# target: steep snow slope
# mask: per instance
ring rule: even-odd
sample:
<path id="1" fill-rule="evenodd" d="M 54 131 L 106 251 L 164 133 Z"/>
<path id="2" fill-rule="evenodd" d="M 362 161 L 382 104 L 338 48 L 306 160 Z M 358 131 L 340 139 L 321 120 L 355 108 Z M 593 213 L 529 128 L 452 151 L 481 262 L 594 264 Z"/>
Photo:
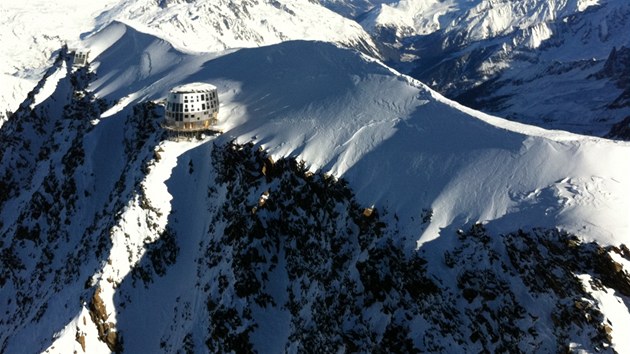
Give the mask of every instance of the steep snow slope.
<path id="1" fill-rule="evenodd" d="M 29 351 L 76 352 L 243 351 L 301 351 L 316 347 L 326 351 L 437 351 L 442 352 L 518 350 L 554 351 L 561 347 L 624 352 L 630 349 L 627 339 L 630 252 L 620 244 L 628 241 L 630 200 L 629 145 L 521 125 L 464 108 L 370 58 L 329 43 L 298 41 L 216 54 L 185 54 L 162 39 L 114 22 L 83 43 L 95 53 L 94 74 L 70 69 L 63 51 L 40 89 L 2 129 L 0 156 L 1 311 L 11 316 L 0 318 L 0 349 L 10 353 L 28 346 Z M 164 110 L 150 100 L 162 100 L 171 86 L 192 81 L 208 81 L 219 87 L 221 104 L 219 119 L 223 135 L 190 142 L 165 141 L 158 125 Z M 321 174 L 311 174 L 308 169 L 325 171 L 347 180 L 347 184 Z M 556 226 L 575 233 L 584 241 L 555 231 Z M 266 149 L 277 163 L 270 161 L 257 147 Z M 254 145 L 241 147 L 228 144 L 233 140 Z M 295 157 L 305 164 L 285 161 L 280 157 Z M 616 246 L 606 249 L 586 241 Z"/>
<path id="2" fill-rule="evenodd" d="M 294 1 L 234 1 L 230 0 L 214 1 L 202 0 L 190 1 L 109 0 L 98 4 L 85 3 L 78 6 L 72 1 L 32 1 L 24 4 L 10 3 L 0 9 L 0 41 L 6 49 L 0 56 L 0 71 L 3 83 L 0 89 L 0 125 L 4 120 L 5 110 L 14 110 L 41 77 L 46 68 L 52 63 L 53 52 L 65 43 L 72 47 L 78 45 L 79 36 L 105 27 L 113 21 L 124 21 L 167 40 L 181 50 L 205 52 L 221 51 L 230 48 L 259 46 L 295 39 L 306 39 L 339 42 L 378 56 L 374 43 L 361 26 L 321 6 L 306 0 Z"/>

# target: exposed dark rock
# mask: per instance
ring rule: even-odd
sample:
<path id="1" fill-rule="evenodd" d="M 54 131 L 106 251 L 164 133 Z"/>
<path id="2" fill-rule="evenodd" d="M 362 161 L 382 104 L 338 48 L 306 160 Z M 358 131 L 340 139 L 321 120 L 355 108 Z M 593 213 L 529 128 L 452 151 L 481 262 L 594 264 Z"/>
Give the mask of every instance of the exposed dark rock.
<path id="1" fill-rule="evenodd" d="M 253 306 L 283 308 L 290 312 L 292 329 L 288 340 L 299 349 L 322 348 L 327 351 L 414 352 L 418 351 L 449 352 L 444 340 L 475 351 L 498 352 L 523 352 L 527 348 L 563 348 L 576 341 L 582 347 L 612 352 L 610 335 L 596 301 L 585 289 L 576 274 L 589 273 L 604 288 L 612 288 L 624 294 L 627 279 L 619 264 L 606 257 L 611 252 L 624 253 L 625 246 L 608 249 L 581 243 L 576 237 L 554 230 L 521 231 L 501 237 L 489 234 L 482 224 L 476 224 L 466 231 L 460 230 L 455 244 L 446 251 L 444 258 L 456 282 L 455 290 L 433 280 L 426 269 L 427 262 L 419 253 L 407 254 L 396 242 L 396 230 L 382 220 L 375 208 L 359 207 L 345 183 L 318 173 L 309 173 L 301 163 L 287 159 L 274 162 L 275 177 L 261 173 L 267 157 L 251 145 L 227 145 L 213 147 L 213 159 L 218 176 L 228 192 L 227 199 L 213 224 L 226 222 L 223 237 L 213 238 L 208 245 L 203 273 L 227 264 L 234 280 L 222 275 L 205 286 L 209 289 L 218 282 L 220 291 L 215 295 L 208 294 L 210 323 L 220 320 L 232 325 L 213 325 L 207 342 L 212 351 L 233 348 L 237 339 L 247 345 L 249 336 L 259 323 L 245 312 Z M 278 303 L 269 289 L 270 276 L 280 264 L 281 258 L 288 276 L 286 304 Z M 544 297 L 549 305 L 542 309 L 525 307 L 524 297 Z M 372 317 L 380 315 L 384 325 L 381 333 L 365 315 L 368 308 Z M 414 338 L 409 327 L 414 320 L 427 321 L 429 327 L 416 330 Z M 235 293 L 235 305 L 220 304 L 225 293 Z M 432 213 L 427 210 L 422 217 L 429 219 Z M 265 195 L 265 203 L 260 203 L 260 195 Z"/>
<path id="2" fill-rule="evenodd" d="M 113 352 L 118 353 L 122 352 L 123 348 L 123 343 L 120 334 L 116 332 L 115 324 L 112 322 L 108 322 L 109 315 L 103 301 L 100 296 L 101 288 L 96 288 L 89 306 L 89 313 L 93 323 L 96 325 L 98 332 L 98 336 L 100 340 L 107 344 L 108 348 Z"/>

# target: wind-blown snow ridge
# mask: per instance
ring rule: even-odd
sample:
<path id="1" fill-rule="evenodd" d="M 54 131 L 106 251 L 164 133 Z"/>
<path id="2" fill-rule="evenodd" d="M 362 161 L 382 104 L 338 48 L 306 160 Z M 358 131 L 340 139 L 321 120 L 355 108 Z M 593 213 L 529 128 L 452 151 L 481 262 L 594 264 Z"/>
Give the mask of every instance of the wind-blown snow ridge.
<path id="1" fill-rule="evenodd" d="M 374 60 L 330 44 L 313 42 L 289 42 L 257 49 L 244 49 L 221 56 L 187 55 L 176 51 L 166 43 L 120 24 L 115 24 L 88 40 L 88 46 L 96 46 L 114 31 L 127 31 L 97 59 L 98 71 L 105 74 L 91 86 L 95 93 L 105 99 L 121 100 L 115 111 L 134 101 L 163 98 L 170 87 L 192 81 L 206 81 L 218 86 L 222 104 L 219 118 L 226 140 L 234 138 L 241 142 L 252 141 L 268 150 L 274 157 L 294 156 L 305 161 L 313 169 L 321 169 L 350 181 L 362 202 L 382 206 L 409 224 L 409 229 L 418 229 L 417 220 L 423 208 L 439 210 L 433 223 L 418 239 L 424 241 L 438 237 L 442 228 L 481 221 L 502 231 L 531 226 L 560 227 L 606 243 L 618 243 L 629 233 L 630 170 L 625 162 L 630 158 L 630 145 L 565 133 L 549 131 L 511 122 L 470 110 L 444 98 L 413 79 L 399 74 Z M 138 55 L 119 63 L 117 53 L 127 51 L 132 43 L 139 46 L 133 49 Z M 145 71 L 144 56 L 151 56 L 155 71 Z"/>

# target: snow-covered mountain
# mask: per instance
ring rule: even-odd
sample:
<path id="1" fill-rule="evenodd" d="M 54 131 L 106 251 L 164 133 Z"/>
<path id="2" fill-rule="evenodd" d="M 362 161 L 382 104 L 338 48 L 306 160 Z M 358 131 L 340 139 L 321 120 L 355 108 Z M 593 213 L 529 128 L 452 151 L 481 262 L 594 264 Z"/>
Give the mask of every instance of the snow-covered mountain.
<path id="1" fill-rule="evenodd" d="M 360 25 L 308 0 L 289 1 L 225 0 L 212 1 L 202 0 L 191 1 L 177 0 L 137 0 L 133 1 L 123 1 L 102 16 L 129 24 L 136 28 L 167 40 L 177 48 L 185 51 L 214 52 L 232 48 L 250 47 L 278 43 L 282 41 L 299 39 L 335 42 L 366 51 L 371 54 L 378 55 L 375 46 L 370 37 Z"/>
<path id="2" fill-rule="evenodd" d="M 184 51 L 164 37 L 136 30 L 130 23 L 112 22 L 81 42 L 94 56 L 89 68 L 71 68 L 71 56 L 63 48 L 43 79 L 0 130 L 0 260 L 0 351 L 5 352 L 264 352 L 320 350 L 326 352 L 480 352 L 629 351 L 630 252 L 625 245 L 630 229 L 630 144 L 532 127 L 477 112 L 446 99 L 419 82 L 358 51 L 327 42 L 289 41 L 269 46 L 212 53 Z M 160 125 L 164 113 L 163 100 L 171 87 L 196 80 L 216 84 L 220 93 L 219 135 L 188 141 L 168 141 Z"/>
<path id="3" fill-rule="evenodd" d="M 630 3 L 622 0 L 592 1 L 572 0 L 546 1 L 420 1 L 403 1 L 377 6 L 357 18 L 378 40 L 386 43 L 390 49 L 384 52 L 394 61 L 393 65 L 426 83 L 443 94 L 469 106 L 518 121 L 545 127 L 601 136 L 609 134 L 614 125 L 630 115 L 630 106 L 616 103 L 623 99 L 628 87 L 599 74 L 613 50 L 630 46 Z"/>
<path id="4" fill-rule="evenodd" d="M 366 13 L 378 6 L 382 4 L 392 4 L 398 2 L 395 0 L 319 0 L 319 3 L 328 8 L 348 18 L 356 18 L 356 17 Z"/>
<path id="5" fill-rule="evenodd" d="M 54 59 L 56 50 L 66 43 L 71 47 L 81 47 L 80 37 L 106 26 L 113 21 L 123 22 L 167 40 L 179 50 L 198 52 L 215 52 L 231 48 L 252 47 L 299 39 L 330 41 L 356 48 L 375 56 L 379 55 L 370 37 L 360 25 L 308 0 L 241 1 L 225 0 L 218 1 L 200 0 L 193 1 L 109 0 L 105 2 L 78 4 L 74 1 L 65 0 L 52 2 L 37 0 L 24 5 L 19 4 L 4 6 L 0 11 L 0 42 L 9 50 L 3 51 L 0 57 L 0 70 L 3 84 L 0 88 L 0 125 L 4 120 L 6 111 L 13 111 L 42 76 Z"/>

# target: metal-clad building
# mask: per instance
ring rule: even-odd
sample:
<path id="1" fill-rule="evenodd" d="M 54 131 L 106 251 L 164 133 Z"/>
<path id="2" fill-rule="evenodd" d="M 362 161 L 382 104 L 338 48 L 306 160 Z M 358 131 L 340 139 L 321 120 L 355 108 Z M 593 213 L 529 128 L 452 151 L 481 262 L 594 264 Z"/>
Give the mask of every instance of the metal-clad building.
<path id="1" fill-rule="evenodd" d="M 165 123 L 165 128 L 178 131 L 197 131 L 209 129 L 211 125 L 216 124 L 219 110 L 219 101 L 216 87 L 206 83 L 192 83 L 184 85 L 178 86 L 170 90 L 167 99 Z"/>

